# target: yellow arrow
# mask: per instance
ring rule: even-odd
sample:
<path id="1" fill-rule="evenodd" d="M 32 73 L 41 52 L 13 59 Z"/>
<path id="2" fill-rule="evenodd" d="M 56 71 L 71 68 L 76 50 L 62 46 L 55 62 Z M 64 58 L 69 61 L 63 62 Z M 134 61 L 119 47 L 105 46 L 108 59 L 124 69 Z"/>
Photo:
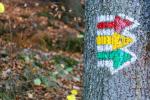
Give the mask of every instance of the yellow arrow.
<path id="1" fill-rule="evenodd" d="M 133 42 L 133 39 L 129 37 L 125 36 L 122 35 L 116 32 L 111 36 L 107 35 L 108 36 L 97 36 L 96 41 L 98 46 L 99 45 L 112 45 L 112 48 L 113 50 L 118 49 L 124 47 L 129 44 Z"/>

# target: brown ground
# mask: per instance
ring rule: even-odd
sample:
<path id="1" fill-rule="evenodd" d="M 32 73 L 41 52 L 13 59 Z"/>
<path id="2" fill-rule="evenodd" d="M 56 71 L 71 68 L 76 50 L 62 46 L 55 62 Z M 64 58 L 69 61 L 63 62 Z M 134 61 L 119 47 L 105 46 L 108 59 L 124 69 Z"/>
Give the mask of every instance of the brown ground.
<path id="1" fill-rule="evenodd" d="M 83 20 L 81 18 L 72 16 L 71 11 L 66 9 L 62 4 L 49 2 L 40 0 L 3 0 L 5 5 L 6 10 L 4 14 L 0 14 L 0 81 L 0 99 L 9 100 L 55 100 L 66 100 L 66 97 L 74 87 L 78 88 L 79 93 L 77 96 L 77 100 L 81 100 L 82 81 L 81 83 L 82 70 L 83 66 L 82 61 L 82 45 L 79 43 L 84 41 L 75 42 L 79 40 L 81 35 L 84 30 Z M 35 85 L 33 81 L 37 78 L 41 78 L 42 82 L 40 86 Z M 73 70 L 68 71 L 70 67 Z"/>

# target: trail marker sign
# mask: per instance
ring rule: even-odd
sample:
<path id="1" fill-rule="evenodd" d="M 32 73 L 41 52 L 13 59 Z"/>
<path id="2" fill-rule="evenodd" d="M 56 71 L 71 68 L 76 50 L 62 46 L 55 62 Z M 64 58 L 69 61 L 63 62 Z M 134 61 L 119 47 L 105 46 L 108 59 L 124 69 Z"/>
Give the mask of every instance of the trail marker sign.
<path id="1" fill-rule="evenodd" d="M 120 14 L 116 16 L 110 15 L 103 15 L 98 17 L 97 30 L 96 45 L 97 43 L 97 52 L 98 66 L 109 67 L 110 70 L 112 74 L 119 71 L 119 70 L 133 62 L 136 61 L 136 55 L 128 50 L 127 47 L 131 46 L 136 40 L 134 34 L 129 33 L 128 29 L 129 30 L 139 25 L 137 21 L 132 18 L 129 17 L 124 15 L 125 14 Z M 109 32 L 111 33 L 108 33 Z"/>

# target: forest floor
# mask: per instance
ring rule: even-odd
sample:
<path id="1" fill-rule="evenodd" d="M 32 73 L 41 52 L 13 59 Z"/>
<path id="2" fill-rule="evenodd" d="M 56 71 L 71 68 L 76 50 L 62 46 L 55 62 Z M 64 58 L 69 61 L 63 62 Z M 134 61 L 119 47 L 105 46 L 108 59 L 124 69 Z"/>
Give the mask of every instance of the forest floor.
<path id="1" fill-rule="evenodd" d="M 3 2 L 5 6 L 5 12 L 2 14 L 0 14 L 0 81 L 0 100 L 66 100 L 67 95 L 69 95 L 70 91 L 74 89 L 78 91 L 77 100 L 81 100 L 82 84 L 83 58 L 82 51 L 83 53 L 83 46 L 84 24 L 83 19 L 79 17 L 74 17 L 71 10 L 66 8 L 62 3 L 55 3 L 48 0 L 43 1 L 41 0 L 7 0 Z"/>

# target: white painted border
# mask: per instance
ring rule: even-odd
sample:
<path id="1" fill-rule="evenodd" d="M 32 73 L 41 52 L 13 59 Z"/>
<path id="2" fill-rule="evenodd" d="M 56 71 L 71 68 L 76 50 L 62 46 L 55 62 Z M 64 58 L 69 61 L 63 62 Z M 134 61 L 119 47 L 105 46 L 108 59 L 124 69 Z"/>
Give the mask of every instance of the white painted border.
<path id="1" fill-rule="evenodd" d="M 117 72 L 125 67 L 127 67 L 131 64 L 133 64 L 136 60 L 137 59 L 136 55 L 132 52 L 131 53 L 128 49 L 124 48 L 125 49 L 119 49 L 125 52 L 130 54 L 132 56 L 131 60 L 126 62 L 121 66 L 119 67 L 121 68 L 115 69 L 113 67 L 113 60 L 98 60 L 97 64 L 98 68 L 99 66 L 106 67 L 110 69 L 111 74 L 113 74 Z M 102 65 L 99 65 L 100 64 Z"/>
<path id="2" fill-rule="evenodd" d="M 98 30 L 97 31 L 97 35 L 113 35 L 114 31 L 115 33 L 114 29 L 100 29 Z"/>
<path id="3" fill-rule="evenodd" d="M 102 16 L 98 16 L 97 19 L 98 22 L 107 21 L 114 21 L 115 17 L 114 15 L 100 15 Z"/>
<path id="4" fill-rule="evenodd" d="M 131 60 L 126 62 L 121 66 L 119 67 L 121 68 L 115 69 L 113 67 L 113 60 L 98 60 L 97 65 L 98 67 L 102 66 L 100 67 L 106 67 L 110 69 L 111 74 L 113 74 L 117 72 L 125 67 L 127 67 L 131 64 L 136 61 L 137 57 L 136 56 L 133 52 L 131 52 L 127 49 L 120 49 L 123 51 L 130 54 L 132 56 Z M 99 64 L 100 64 L 100 65 L 99 66 Z"/>
<path id="5" fill-rule="evenodd" d="M 111 60 L 100 60 L 97 62 L 97 66 L 100 67 L 106 67 L 110 69 L 111 68 L 112 70 L 113 66 L 113 61 Z M 109 66 L 106 66 L 107 65 Z"/>
<path id="6" fill-rule="evenodd" d="M 112 51 L 112 45 L 97 45 L 97 48 L 98 52 L 107 51 Z M 124 34 L 125 33 L 121 34 L 121 35 L 132 38 L 134 40 L 132 41 L 134 42 L 130 43 L 124 47 L 122 48 L 127 48 L 134 44 L 136 42 L 136 38 L 135 35 L 128 32 L 127 32 Z M 114 34 L 114 33 L 113 32 L 113 34 Z M 118 32 L 118 34 L 119 34 L 119 33 Z M 101 48 L 102 48 L 102 49 L 101 50 Z"/>
<path id="7" fill-rule="evenodd" d="M 127 16 L 124 14 L 118 14 L 118 16 L 122 17 L 124 19 L 128 19 L 128 20 L 133 22 L 133 24 L 129 26 L 126 27 L 122 32 L 123 34 L 128 33 L 128 31 L 138 26 L 139 25 L 140 25 L 138 22 L 138 21 L 131 17 Z"/>
<path id="8" fill-rule="evenodd" d="M 113 49 L 112 50 L 112 45 L 97 45 L 97 51 L 99 52 L 108 51 L 112 51 Z"/>
<path id="9" fill-rule="evenodd" d="M 124 19 L 126 19 L 132 22 L 133 22 L 133 24 L 129 26 L 125 27 L 125 29 L 121 31 L 123 32 L 121 33 L 125 33 L 123 34 L 128 33 L 128 31 L 138 26 L 139 25 L 140 25 L 137 20 L 134 20 L 134 18 L 127 16 L 124 14 L 119 14 L 117 15 L 103 15 L 97 16 L 97 20 L 98 22 L 97 23 L 104 21 L 110 21 L 108 22 L 113 21 L 114 21 L 115 17 L 115 16 L 119 16 L 123 18 Z M 111 32 L 115 32 L 115 31 L 108 29 L 98 29 L 97 31 L 97 35 L 103 35 L 101 34 L 105 35 L 102 33 L 106 33 L 106 35 L 109 34 L 111 34 Z"/>
<path id="10" fill-rule="evenodd" d="M 131 64 L 133 64 L 136 60 L 137 59 L 136 55 L 132 52 L 131 53 L 128 49 L 124 48 L 126 49 L 120 49 L 123 50 L 125 52 L 129 53 L 132 57 L 130 61 L 125 62 L 122 66 L 119 66 L 121 67 L 117 69 L 113 69 L 113 67 L 110 68 L 111 73 L 113 74 L 117 72 L 125 67 L 127 67 Z"/>
<path id="11" fill-rule="evenodd" d="M 121 34 L 128 37 L 129 37 L 133 39 L 133 42 L 129 44 L 122 48 L 127 48 L 134 44 L 137 40 L 136 39 L 135 35 L 130 33 L 128 32 L 130 31 L 126 31 L 126 33 Z"/>

